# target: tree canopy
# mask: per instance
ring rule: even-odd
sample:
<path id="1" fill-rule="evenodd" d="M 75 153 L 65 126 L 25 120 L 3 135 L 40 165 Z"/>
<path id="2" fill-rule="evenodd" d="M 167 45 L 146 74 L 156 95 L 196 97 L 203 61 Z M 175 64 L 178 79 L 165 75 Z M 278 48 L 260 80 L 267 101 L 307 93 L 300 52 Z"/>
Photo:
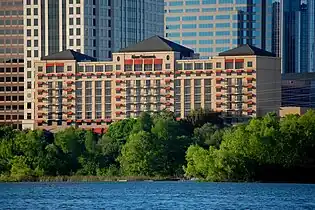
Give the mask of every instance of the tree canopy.
<path id="1" fill-rule="evenodd" d="M 109 127 L 107 133 L 100 135 L 87 130 L 70 127 L 53 134 L 42 130 L 34 130 L 18 131 L 5 126 L 0 128 L 0 177 L 7 176 L 17 180 L 26 180 L 46 176 L 70 176 L 74 175 L 99 176 L 146 176 L 198 178 L 210 181 L 298 181 L 302 179 L 315 182 L 315 111 L 309 111 L 304 116 L 290 115 L 282 119 L 271 113 L 261 118 L 253 118 L 249 122 L 233 126 L 228 126 L 223 123 L 224 119 L 219 114 L 205 110 L 195 110 L 187 118 L 179 120 L 170 112 L 163 111 L 155 114 L 144 113 L 136 119 L 126 119 L 112 123 Z"/>

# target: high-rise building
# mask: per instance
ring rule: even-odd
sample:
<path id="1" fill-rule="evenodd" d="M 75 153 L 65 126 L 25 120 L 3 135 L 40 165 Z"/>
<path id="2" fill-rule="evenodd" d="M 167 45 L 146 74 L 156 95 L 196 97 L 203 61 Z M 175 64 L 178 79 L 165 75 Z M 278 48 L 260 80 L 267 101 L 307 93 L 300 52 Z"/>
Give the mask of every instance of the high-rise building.
<path id="1" fill-rule="evenodd" d="M 39 59 L 44 56 L 68 49 L 71 49 L 99 59 L 105 59 L 111 57 L 112 52 L 128 45 L 157 34 L 163 35 L 163 27 L 164 1 L 162 0 L 92 0 L 28 0 L 24 2 L 24 19 L 25 47 L 24 51 L 25 67 L 25 112 L 23 124 L 24 128 L 33 128 L 34 117 L 34 84 L 34 61 Z"/>
<path id="2" fill-rule="evenodd" d="M 274 3 L 273 1 L 272 12 L 272 52 L 278 57 L 280 57 L 281 53 L 281 5 L 280 1 L 275 1 Z"/>
<path id="3" fill-rule="evenodd" d="M 301 48 L 301 37 L 302 33 L 307 34 L 307 31 L 301 31 L 301 23 L 302 18 L 301 7 L 301 0 L 292 0 L 290 1 L 283 1 L 282 4 L 283 18 L 282 23 L 282 28 L 283 32 L 282 37 L 282 56 L 283 60 L 282 69 L 284 73 L 302 72 L 301 67 L 301 57 L 306 56 L 307 50 Z"/>
<path id="4" fill-rule="evenodd" d="M 269 112 L 279 112 L 281 97 L 281 86 L 280 82 L 281 76 L 281 60 L 273 54 L 249 45 L 244 45 L 222 53 L 210 59 L 198 59 L 192 50 L 160 37 L 155 36 L 113 54 L 112 61 L 94 62 L 92 58 L 70 50 L 44 57 L 35 63 L 36 78 L 35 89 L 35 116 L 34 127 L 54 131 L 70 126 L 75 126 L 92 129 L 96 132 L 101 132 L 110 122 L 131 117 L 137 117 L 144 111 L 153 113 L 163 110 L 173 111 L 177 118 L 185 118 L 192 110 L 202 108 L 224 113 L 230 121 L 238 122 L 256 116 L 262 116 Z"/>
<path id="5" fill-rule="evenodd" d="M 301 34 L 300 39 L 301 37 L 300 44 L 301 45 L 300 50 L 301 54 L 300 59 L 300 71 L 298 72 L 304 73 L 309 71 L 308 68 L 308 56 L 307 52 L 309 52 L 309 43 L 308 39 L 309 35 L 307 31 L 308 31 L 308 26 L 309 22 L 308 15 L 308 8 L 306 3 L 302 3 L 300 7 L 301 19 L 301 27 L 300 25 Z"/>
<path id="6" fill-rule="evenodd" d="M 258 0 L 254 1 L 246 0 L 231 0 L 225 1 L 211 0 L 178 1 L 176 0 L 165 0 L 165 37 L 171 40 L 189 47 L 200 53 L 201 57 L 207 57 L 215 55 L 221 52 L 243 44 L 250 44 L 271 52 L 273 39 L 272 38 L 273 21 L 272 17 L 273 11 L 273 0 Z"/>
<path id="7" fill-rule="evenodd" d="M 308 72 L 315 72 L 315 0 L 308 0 L 307 3 L 307 8 L 308 26 L 308 67 Z"/>
<path id="8" fill-rule="evenodd" d="M 24 51 L 23 24 L 23 0 L 0 0 L 0 124 L 9 124 L 16 128 L 22 129 L 22 121 L 24 118 L 24 67 L 23 55 Z"/>

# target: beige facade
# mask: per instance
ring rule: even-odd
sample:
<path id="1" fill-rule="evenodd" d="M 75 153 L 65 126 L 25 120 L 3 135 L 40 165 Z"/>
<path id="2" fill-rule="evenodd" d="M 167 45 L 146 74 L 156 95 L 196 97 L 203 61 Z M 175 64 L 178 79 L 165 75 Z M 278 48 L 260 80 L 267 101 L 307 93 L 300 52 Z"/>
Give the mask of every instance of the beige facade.
<path id="1" fill-rule="evenodd" d="M 113 53 L 113 61 L 101 62 L 80 62 L 65 60 L 52 60 L 35 62 L 36 75 L 35 82 L 35 113 L 36 119 L 34 127 L 46 129 L 54 131 L 67 126 L 78 126 L 84 128 L 97 129 L 98 133 L 111 122 L 126 118 L 139 116 L 144 111 L 157 112 L 164 109 L 174 112 L 178 118 L 183 118 L 193 109 L 204 108 L 222 112 L 234 119 L 241 120 L 248 117 L 259 116 L 271 111 L 278 112 L 280 107 L 280 62 L 280 58 L 251 55 L 247 56 L 219 56 L 208 59 L 181 59 L 180 52 L 168 51 L 170 52 L 133 52 Z"/>
<path id="2" fill-rule="evenodd" d="M 280 109 L 279 116 L 282 117 L 286 117 L 284 116 L 292 114 L 297 115 L 302 115 L 306 113 L 310 108 L 302 107 L 281 107 Z"/>

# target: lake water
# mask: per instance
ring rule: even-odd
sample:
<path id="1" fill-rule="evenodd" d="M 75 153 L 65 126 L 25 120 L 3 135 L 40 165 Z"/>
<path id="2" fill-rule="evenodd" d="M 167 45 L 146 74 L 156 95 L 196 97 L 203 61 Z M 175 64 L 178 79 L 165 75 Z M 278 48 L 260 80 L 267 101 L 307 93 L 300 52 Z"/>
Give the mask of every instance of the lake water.
<path id="1" fill-rule="evenodd" d="M 279 184 L 243 184 L 221 183 L 173 182 L 127 182 L 123 183 L 16 183 L 0 184 L 0 209 L 83 209 L 87 210 L 92 209 L 187 209 L 258 209 L 277 209 L 281 210 L 294 209 L 315 209 L 315 185 Z"/>

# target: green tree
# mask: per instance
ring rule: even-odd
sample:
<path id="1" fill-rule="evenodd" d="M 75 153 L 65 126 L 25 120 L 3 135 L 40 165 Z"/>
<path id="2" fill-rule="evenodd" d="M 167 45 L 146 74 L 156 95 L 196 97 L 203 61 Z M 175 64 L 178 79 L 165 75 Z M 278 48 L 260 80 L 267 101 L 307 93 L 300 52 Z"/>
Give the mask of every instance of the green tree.
<path id="1" fill-rule="evenodd" d="M 182 167 L 185 163 L 185 153 L 187 149 L 191 143 L 191 138 L 184 135 L 187 131 L 182 130 L 180 123 L 174 120 L 160 118 L 162 119 L 157 120 L 152 129 L 152 133 L 156 138 L 162 148 L 161 163 L 159 163 L 163 165 L 163 169 L 160 173 L 167 176 L 177 176 L 183 173 Z"/>
<path id="2" fill-rule="evenodd" d="M 222 128 L 224 126 L 224 122 L 220 115 L 222 114 L 217 112 L 216 112 L 206 109 L 201 109 L 203 108 L 195 110 L 194 110 L 187 116 L 186 117 L 186 121 L 190 123 L 193 127 L 194 128 L 200 127 L 207 123 L 212 123 L 210 124 L 216 125 L 220 128 Z"/>
<path id="3" fill-rule="evenodd" d="M 187 165 L 188 166 L 184 167 L 185 172 L 185 176 L 191 178 L 196 178 L 207 179 L 208 175 L 209 165 L 209 151 L 197 145 L 191 145 L 188 149 L 186 155 Z"/>
<path id="4" fill-rule="evenodd" d="M 11 127 L 7 126 L 4 126 L 0 127 L 0 174 L 9 173 L 9 172 L 11 168 L 11 160 L 16 154 L 17 153 L 15 143 L 15 138 L 16 136 L 19 132 L 12 129 Z"/>
<path id="5" fill-rule="evenodd" d="M 33 171 L 29 166 L 25 157 L 23 156 L 14 156 L 11 163 L 12 167 L 11 168 L 11 176 L 17 180 L 20 180 L 27 179 L 31 176 L 33 175 Z"/>
<path id="6" fill-rule="evenodd" d="M 76 172 L 80 167 L 79 161 L 78 159 L 82 154 L 84 151 L 84 149 L 85 131 L 71 127 L 66 129 L 55 134 L 55 140 L 54 142 L 57 147 L 61 150 L 62 154 L 61 158 L 62 158 L 64 164 L 68 169 L 68 174 L 72 174 Z M 61 172 L 64 173 L 66 172 Z"/>
<path id="7" fill-rule="evenodd" d="M 127 118 L 129 119 L 126 119 L 115 122 L 110 125 L 105 135 L 121 144 L 122 145 L 126 143 L 127 140 L 133 129 L 134 125 L 136 122 L 136 120 L 131 118 Z"/>
<path id="8" fill-rule="evenodd" d="M 144 131 L 139 132 L 131 135 L 128 141 L 123 147 L 119 161 L 124 174 L 126 175 L 139 176 L 143 175 L 146 176 L 152 176 L 157 174 L 156 165 L 159 161 L 160 155 L 157 148 L 156 149 L 157 144 L 156 144 L 154 136 L 149 133 Z"/>
<path id="9" fill-rule="evenodd" d="M 134 123 L 133 131 L 131 132 L 136 133 L 140 131 L 150 132 L 153 125 L 153 120 L 151 116 L 148 112 L 143 112 L 137 120 L 135 124 Z"/>
<path id="10" fill-rule="evenodd" d="M 196 128 L 194 131 L 194 143 L 206 148 L 207 148 L 210 146 L 214 146 L 218 148 L 220 146 L 222 139 L 224 131 L 217 126 L 209 123 L 207 123 L 205 124 L 199 128 Z"/>

